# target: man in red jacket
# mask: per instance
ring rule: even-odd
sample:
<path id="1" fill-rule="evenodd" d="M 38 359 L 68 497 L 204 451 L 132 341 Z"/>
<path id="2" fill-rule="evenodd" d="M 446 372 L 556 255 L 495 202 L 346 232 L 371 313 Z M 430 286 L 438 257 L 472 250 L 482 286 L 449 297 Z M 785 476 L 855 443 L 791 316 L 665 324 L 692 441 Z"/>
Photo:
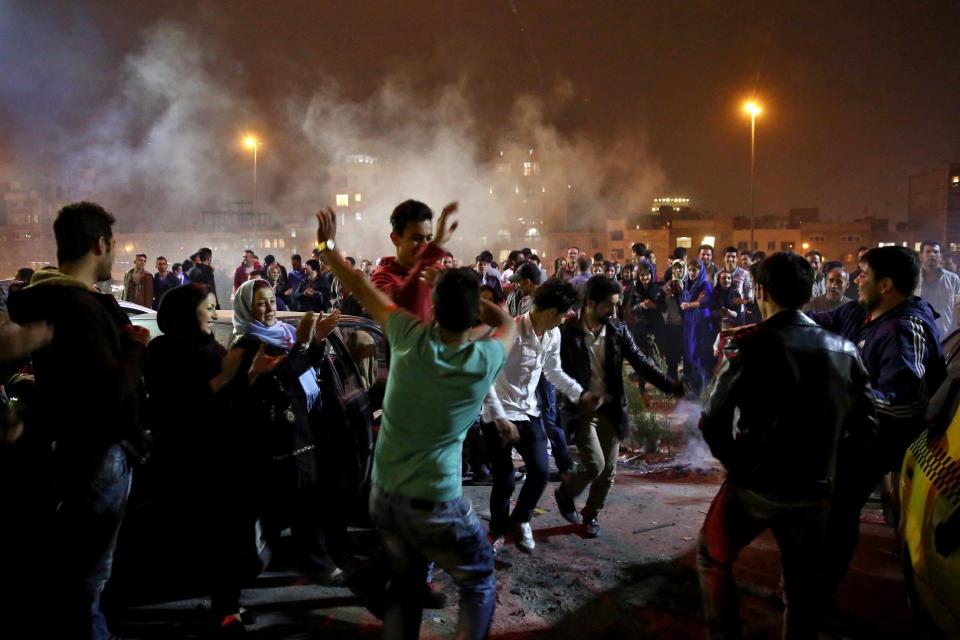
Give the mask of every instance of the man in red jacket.
<path id="1" fill-rule="evenodd" d="M 260 270 L 261 266 L 255 253 L 252 250 L 246 249 L 242 261 L 235 271 L 233 281 L 233 291 L 235 292 L 242 284 L 248 280 L 251 273 L 256 270 Z"/>
<path id="2" fill-rule="evenodd" d="M 446 252 L 438 245 L 433 244 L 433 212 L 426 204 L 411 199 L 401 203 L 393 211 L 390 218 L 392 229 L 390 237 L 396 248 L 396 256 L 381 257 L 380 265 L 371 276 L 371 283 L 386 294 L 397 305 L 415 315 L 420 322 L 431 322 L 432 307 L 431 298 L 432 286 L 440 267 L 439 263 Z M 457 210 L 457 203 L 449 203 L 443 210 L 437 225 L 442 228 L 448 215 Z M 455 228 L 455 222 L 449 231 Z"/>

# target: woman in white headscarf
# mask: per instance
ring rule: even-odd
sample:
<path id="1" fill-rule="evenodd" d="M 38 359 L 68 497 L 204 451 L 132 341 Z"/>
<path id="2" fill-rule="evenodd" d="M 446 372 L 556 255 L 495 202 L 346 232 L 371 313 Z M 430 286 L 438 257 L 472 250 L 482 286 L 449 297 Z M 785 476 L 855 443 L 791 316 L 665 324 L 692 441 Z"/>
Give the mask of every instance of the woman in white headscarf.
<path id="1" fill-rule="evenodd" d="M 234 347 L 245 351 L 239 370 L 237 383 L 248 387 L 236 405 L 235 424 L 244 429 L 251 446 L 251 467 L 257 480 L 255 489 L 257 510 L 263 524 L 266 541 L 275 540 L 284 528 L 290 527 L 303 554 L 305 572 L 315 581 L 328 584 L 338 580 L 341 573 L 328 552 L 323 515 L 320 505 L 317 462 L 311 414 L 317 415 L 322 403 L 317 371 L 324 358 L 326 337 L 336 326 L 340 313 L 335 312 L 317 319 L 309 312 L 296 327 L 278 320 L 275 291 L 266 280 L 256 279 L 244 282 L 235 292 L 233 302 Z M 274 366 L 268 372 L 266 366 L 247 373 L 256 358 Z"/>

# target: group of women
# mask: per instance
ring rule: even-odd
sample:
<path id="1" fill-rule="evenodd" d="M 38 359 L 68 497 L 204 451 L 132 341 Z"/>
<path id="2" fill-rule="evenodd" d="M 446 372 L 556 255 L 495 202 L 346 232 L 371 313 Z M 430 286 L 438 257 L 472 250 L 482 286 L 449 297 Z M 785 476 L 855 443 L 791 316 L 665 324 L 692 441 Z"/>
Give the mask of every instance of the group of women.
<path id="1" fill-rule="evenodd" d="M 149 344 L 145 375 L 154 439 L 153 483 L 163 508 L 172 513 L 183 530 L 184 544 L 200 547 L 198 555 L 205 560 L 214 613 L 221 626 L 241 628 L 247 614 L 240 605 L 241 585 L 259 572 L 258 537 L 275 542 L 283 529 L 290 529 L 306 575 L 321 583 L 336 582 L 342 574 L 336 565 L 346 554 L 346 527 L 338 501 L 336 464 L 322 457 L 328 436 L 326 406 L 336 404 L 324 383 L 325 341 L 340 316 L 335 312 L 318 319 L 309 313 L 296 328 L 277 319 L 276 292 L 266 280 L 249 280 L 237 289 L 233 302 L 234 343 L 228 351 L 214 339 L 213 326 L 216 319 L 216 298 L 205 285 L 192 284 L 170 290 L 161 301 L 157 318 L 162 333 Z"/>

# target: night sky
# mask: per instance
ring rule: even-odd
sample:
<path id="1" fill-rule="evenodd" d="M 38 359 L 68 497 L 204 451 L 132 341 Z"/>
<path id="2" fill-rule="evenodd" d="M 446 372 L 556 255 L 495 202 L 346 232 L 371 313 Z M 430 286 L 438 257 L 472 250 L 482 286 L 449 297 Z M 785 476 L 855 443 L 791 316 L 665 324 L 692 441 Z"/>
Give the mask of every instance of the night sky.
<path id="1" fill-rule="evenodd" d="M 213 56 L 218 77 L 243 104 L 244 125 L 265 128 L 280 119 L 291 97 L 307 97 L 320 86 L 336 84 L 343 99 L 363 103 L 389 78 L 403 77 L 423 106 L 433 102 L 438 87 L 459 85 L 487 143 L 506 127 L 516 97 L 530 94 L 543 100 L 543 119 L 563 135 L 590 140 L 599 148 L 645 147 L 644 160 L 660 167 L 663 195 L 686 195 L 702 208 L 727 213 L 744 212 L 748 203 L 749 121 L 739 110 L 742 100 L 755 94 L 766 109 L 759 122 L 757 212 L 783 214 L 791 207 L 819 206 L 827 219 L 877 215 L 898 219 L 905 217 L 907 175 L 926 166 L 960 159 L 960 2 L 633 2 L 598 0 L 587 2 L 474 1 L 338 2 L 303 1 L 157 2 L 45 2 L 0 2 L 0 176 L 55 175 L 67 161 L 63 156 L 122 88 L 117 74 L 125 59 L 143 48 L 144 34 L 162 20 L 182 27 Z M 295 145 L 295 130 L 274 131 L 275 146 Z"/>

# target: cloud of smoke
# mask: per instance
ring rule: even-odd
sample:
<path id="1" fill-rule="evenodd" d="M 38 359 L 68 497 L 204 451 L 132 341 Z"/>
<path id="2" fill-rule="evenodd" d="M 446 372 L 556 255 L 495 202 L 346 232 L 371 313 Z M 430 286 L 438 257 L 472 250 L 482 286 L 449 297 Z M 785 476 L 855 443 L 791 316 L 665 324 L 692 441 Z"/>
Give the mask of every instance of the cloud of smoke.
<path id="1" fill-rule="evenodd" d="M 693 470 L 706 472 L 721 468 L 720 462 L 713 457 L 708 446 L 703 437 L 699 427 L 699 419 L 703 408 L 701 403 L 682 400 L 677 404 L 673 415 L 682 416 L 682 422 L 685 439 L 685 444 L 681 454 L 676 461 L 676 465 L 689 468 Z"/>
<path id="2" fill-rule="evenodd" d="M 460 201 L 460 229 L 449 248 L 466 263 L 483 248 L 517 248 L 530 244 L 525 237 L 499 235 L 519 215 L 535 220 L 541 234 L 544 227 L 604 230 L 604 219 L 644 210 L 665 180 L 657 162 L 647 153 L 641 129 L 627 125 L 615 143 L 602 147 L 586 135 L 563 134 L 546 114 L 561 112 L 565 103 L 578 99 L 576 87 L 561 78 L 547 97 L 514 96 L 508 121 L 493 124 L 479 120 L 466 70 L 458 82 L 424 92 L 401 73 L 384 79 L 373 94 L 362 100 L 348 100 L 333 81 L 325 78 L 313 90 L 297 87 L 296 95 L 254 100 L 243 86 L 243 64 L 226 58 L 212 39 L 204 39 L 182 24 L 165 19 L 144 32 L 142 45 L 122 63 L 114 94 L 106 97 L 85 132 L 63 146 L 63 174 L 95 176 L 95 181 L 77 183 L 65 199 L 95 198 L 119 215 L 121 231 L 164 230 L 185 232 L 180 244 L 196 247 L 206 242 L 195 226 L 201 211 L 226 208 L 230 202 L 251 200 L 250 157 L 238 145 L 244 127 L 269 110 L 281 117 L 272 117 L 259 167 L 257 209 L 271 213 L 285 232 L 295 227 L 309 235 L 311 215 L 319 206 L 333 205 L 332 169 L 351 155 L 364 154 L 378 158 L 377 188 L 364 195 L 361 210 L 364 225 L 343 225 L 343 244 L 353 255 L 367 257 L 390 254 L 388 213 L 407 197 L 423 200 L 437 211 L 450 200 Z M 532 148 L 542 171 L 521 187 L 517 174 L 498 172 L 498 151 L 515 158 L 526 154 Z"/>

